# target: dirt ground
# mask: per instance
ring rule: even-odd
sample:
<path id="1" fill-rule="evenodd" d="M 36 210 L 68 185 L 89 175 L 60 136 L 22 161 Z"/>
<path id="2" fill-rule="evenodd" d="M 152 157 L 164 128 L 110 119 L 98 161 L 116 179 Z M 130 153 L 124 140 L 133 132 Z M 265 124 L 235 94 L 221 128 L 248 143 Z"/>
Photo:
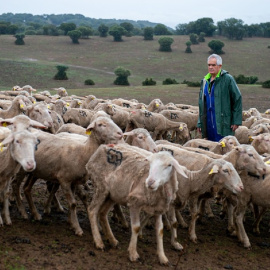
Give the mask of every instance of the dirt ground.
<path id="1" fill-rule="evenodd" d="M 212 208 L 216 217 L 210 218 L 204 217 L 202 222 L 197 225 L 198 244 L 189 243 L 187 229 L 178 228 L 178 239 L 185 248 L 184 254 L 171 248 L 169 231 L 164 230 L 164 246 L 166 254 L 171 263 L 168 267 L 159 265 L 156 253 L 156 245 L 154 228 L 149 227 L 145 228 L 143 238 L 138 240 L 138 251 L 141 259 L 137 262 L 130 263 L 127 250 L 130 238 L 130 229 L 124 230 L 121 225 L 115 222 L 110 218 L 112 229 L 119 242 L 119 247 L 113 250 L 107 242 L 105 251 L 98 251 L 94 246 L 90 226 L 86 212 L 78 200 L 79 205 L 78 215 L 80 223 L 85 235 L 81 237 L 75 236 L 67 221 L 67 213 L 57 213 L 54 209 L 50 216 L 43 216 L 42 221 L 24 220 L 20 217 L 15 204 L 11 203 L 12 226 L 5 226 L 0 229 L 0 270 L 33 270 L 44 269 L 67 270 L 88 270 L 107 269 L 111 270 L 126 269 L 181 269 L 185 270 L 204 269 L 228 269 L 241 270 L 270 269 L 270 243 L 269 222 L 269 213 L 264 217 L 260 227 L 262 235 L 258 236 L 253 235 L 251 226 L 254 219 L 251 211 L 247 211 L 245 227 L 252 244 L 252 250 L 245 250 L 238 242 L 236 238 L 227 235 L 226 230 L 227 219 L 219 218 L 220 206 L 212 202 Z M 35 184 L 33 192 L 34 200 L 41 214 L 43 210 L 43 205 L 48 195 L 45 191 L 45 182 L 41 180 Z M 58 194 L 62 204 L 66 208 L 65 201 L 60 191 Z M 182 215 L 189 221 L 189 213 L 186 209 Z M 128 220 L 127 209 L 123 209 L 125 213 Z"/>

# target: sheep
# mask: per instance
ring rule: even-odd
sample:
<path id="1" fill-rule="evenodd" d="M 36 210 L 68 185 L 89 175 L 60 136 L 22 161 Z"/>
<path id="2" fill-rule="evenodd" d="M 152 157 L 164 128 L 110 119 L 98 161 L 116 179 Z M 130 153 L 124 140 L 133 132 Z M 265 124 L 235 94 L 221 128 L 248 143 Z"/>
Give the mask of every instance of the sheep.
<path id="1" fill-rule="evenodd" d="M 27 91 L 30 95 L 31 96 L 32 96 L 32 92 L 36 92 L 37 90 L 33 88 L 33 87 L 29 85 L 27 85 L 23 86 L 23 87 L 16 90 L 17 91 Z"/>
<path id="2" fill-rule="evenodd" d="M 240 145 L 235 147 L 229 152 L 223 155 L 217 155 L 213 156 L 211 152 L 200 150 L 206 154 L 196 153 L 197 149 L 195 149 L 192 151 L 182 148 L 176 147 L 172 145 L 168 144 L 158 144 L 157 147 L 159 151 L 169 151 L 180 164 L 186 167 L 190 170 L 200 170 L 209 163 L 210 163 L 213 158 L 221 158 L 227 161 L 232 163 L 235 168 L 238 172 L 246 171 L 253 175 L 260 175 L 264 174 L 266 170 L 266 166 L 259 155 L 254 148 L 250 145 Z M 186 227 L 186 225 L 181 217 L 182 216 L 178 216 L 180 222 L 183 227 Z M 211 157 L 207 156 L 210 153 Z"/>
<path id="3" fill-rule="evenodd" d="M 72 229 L 74 229 L 76 235 L 82 236 L 83 232 L 79 224 L 76 214 L 76 202 L 72 189 L 79 184 L 84 184 L 88 179 L 88 178 L 85 166 L 91 155 L 93 154 L 100 144 L 107 143 L 117 143 L 122 141 L 123 134 L 119 127 L 115 125 L 112 120 L 104 117 L 99 117 L 86 128 L 89 135 L 85 143 L 80 141 L 77 142 L 73 140 L 60 138 L 51 134 L 46 134 L 39 132 L 37 135 L 40 143 L 36 152 L 36 170 L 31 174 L 31 178 L 24 190 L 25 195 L 29 204 L 30 210 L 36 220 L 42 219 L 33 202 L 31 194 L 31 189 L 35 181 L 40 178 L 60 185 L 68 201 L 70 211 L 69 214 L 69 219 Z M 28 218 L 21 201 L 19 194 L 19 189 L 22 178 L 14 180 L 13 187 L 18 208 L 24 218 Z M 53 192 L 50 196 L 54 196 Z"/>
<path id="4" fill-rule="evenodd" d="M 137 101 L 136 103 L 125 99 L 119 98 L 118 98 L 116 99 L 111 100 L 111 103 L 114 104 L 115 104 L 122 107 L 131 108 L 135 108 L 138 103 Z"/>
<path id="5" fill-rule="evenodd" d="M 9 128 L 5 127 L 0 127 L 0 142 L 2 142 L 7 136 L 8 138 L 8 136 L 11 132 L 11 130 Z"/>
<path id="6" fill-rule="evenodd" d="M 256 136 L 251 136 L 252 141 L 251 144 L 257 151 L 260 155 L 267 153 L 265 154 L 269 154 L 270 152 L 270 134 L 268 133 L 263 133 Z"/>
<path id="7" fill-rule="evenodd" d="M 4 210 L 3 208 L 5 222 L 8 226 L 12 224 L 10 217 L 9 208 L 9 189 L 11 177 L 17 173 L 21 167 L 24 171 L 29 172 L 33 171 L 36 166 L 35 158 L 34 154 L 36 146 L 38 143 L 37 137 L 33 134 L 26 130 L 19 130 L 15 129 L 15 132 L 11 132 L 0 144 L 1 144 L 0 150 L 2 146 L 8 145 L 7 149 L 3 152 L 1 149 L 0 154 L 0 158 L 1 162 L 0 169 L 0 193 L 2 193 L 4 202 L 3 204 Z M 0 226 L 3 226 L 3 220 L 0 214 Z M 2 120 L 6 123 L 10 120 Z M 16 119 L 13 119 L 9 121 L 16 121 Z M 31 120 L 28 121 L 31 122 Z"/>
<path id="8" fill-rule="evenodd" d="M 65 88 L 64 87 L 61 87 L 57 88 L 53 88 L 53 90 L 57 91 L 57 95 L 61 96 L 59 97 L 64 97 L 68 96 L 68 94 Z"/>
<path id="9" fill-rule="evenodd" d="M 226 136 L 219 141 L 220 142 L 215 142 L 203 139 L 193 139 L 189 141 L 182 146 L 186 147 L 190 147 L 199 148 L 210 151 L 217 154 L 224 154 L 230 151 L 234 146 L 239 145 L 240 145 L 238 141 L 235 136 Z"/>
<path id="10" fill-rule="evenodd" d="M 4 99 L 6 100 L 0 100 L 0 109 L 5 110 L 7 110 L 10 106 L 12 104 L 12 100 L 8 100 Z"/>
<path id="11" fill-rule="evenodd" d="M 27 104 L 28 106 L 30 103 L 29 99 L 27 97 L 19 95 L 20 96 L 15 97 L 10 107 L 6 110 L 0 110 L 0 118 L 10 118 L 14 117 L 22 112 L 26 112 L 27 108 Z"/>
<path id="12" fill-rule="evenodd" d="M 80 126 L 73 123 L 63 124 L 57 131 L 56 134 L 58 134 L 64 132 L 73 133 L 82 135 L 86 135 L 86 129 Z"/>
<path id="13" fill-rule="evenodd" d="M 126 128 L 126 131 L 131 131 L 129 130 L 133 128 L 131 127 L 140 128 L 144 128 L 151 132 L 153 132 L 152 136 L 154 140 L 162 138 L 162 135 L 167 131 L 169 130 L 182 131 L 179 129 L 182 122 L 174 122 L 169 120 L 161 114 L 157 113 L 150 112 L 146 110 L 135 110 L 130 113 L 130 119 L 128 124 Z M 181 138 L 185 143 L 190 137 L 189 132 L 185 133 L 183 133 L 183 137 Z M 180 136 L 182 136 L 182 133 L 180 133 Z"/>
<path id="14" fill-rule="evenodd" d="M 160 99 L 153 99 L 149 104 L 148 106 L 147 104 L 146 110 L 150 112 L 159 112 L 160 110 L 160 106 L 164 106 L 164 105 Z"/>
<path id="15" fill-rule="evenodd" d="M 189 130 L 190 131 L 196 130 L 197 126 L 198 116 L 198 114 L 195 114 L 184 111 L 176 110 L 164 110 L 159 113 L 163 115 L 168 119 L 172 121 L 181 122 L 182 122 L 186 123 Z"/>
<path id="16" fill-rule="evenodd" d="M 117 246 L 118 242 L 115 238 L 111 230 L 107 217 L 108 212 L 115 203 L 128 205 L 130 211 L 131 227 L 132 234 L 128 250 L 130 260 L 135 261 L 139 259 L 139 255 L 136 248 L 137 244 L 138 233 L 140 228 L 140 215 L 141 209 L 151 215 L 155 215 L 156 221 L 157 253 L 161 264 L 170 263 L 164 253 L 162 235 L 163 225 L 161 215 L 167 211 L 175 198 L 175 194 L 177 190 L 177 186 L 176 171 L 185 177 L 184 167 L 180 166 L 170 154 L 165 152 L 154 154 L 144 151 L 140 151 L 134 150 L 134 147 L 123 145 L 117 145 L 113 147 L 101 145 L 89 160 L 86 166 L 89 175 L 94 185 L 95 192 L 91 203 L 87 210 L 90 221 L 92 233 L 96 247 L 99 249 L 104 249 L 104 245 L 98 227 L 97 220 L 99 216 L 103 231 L 112 246 Z"/>
<path id="17" fill-rule="evenodd" d="M 88 95 L 90 96 L 87 96 L 85 100 L 82 103 L 81 108 L 83 109 L 87 109 L 92 110 L 100 103 L 106 103 L 106 100 L 102 99 L 99 99 L 92 95 Z"/>
<path id="18" fill-rule="evenodd" d="M 247 144 L 251 143 L 249 136 L 251 135 L 249 135 L 250 129 L 245 126 L 240 126 L 236 129 L 235 134 L 235 136 L 240 144 Z"/>
<path id="19" fill-rule="evenodd" d="M 85 128 L 90 124 L 92 116 L 94 115 L 94 112 L 90 110 L 86 109 L 69 108 L 63 116 L 63 119 L 65 123 L 74 123 L 81 126 Z"/>
<path id="20" fill-rule="evenodd" d="M 242 121 L 242 126 L 247 126 L 245 127 L 250 128 L 251 126 L 252 125 L 257 121 L 263 118 L 261 117 L 251 116 L 245 120 Z"/>
<path id="21" fill-rule="evenodd" d="M 155 143 L 152 138 L 149 132 L 145 129 L 141 128 L 138 128 L 126 133 L 125 131 L 124 136 L 127 136 L 125 142 L 131 145 L 136 146 L 140 148 L 144 149 L 151 152 L 157 152 L 157 148 Z"/>

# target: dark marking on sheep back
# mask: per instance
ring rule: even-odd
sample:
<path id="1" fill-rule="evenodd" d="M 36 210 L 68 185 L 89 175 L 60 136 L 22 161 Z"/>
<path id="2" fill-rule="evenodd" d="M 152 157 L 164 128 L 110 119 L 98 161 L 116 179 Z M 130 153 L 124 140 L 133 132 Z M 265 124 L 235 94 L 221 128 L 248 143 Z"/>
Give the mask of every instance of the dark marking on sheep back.
<path id="1" fill-rule="evenodd" d="M 118 166 L 121 164 L 123 158 L 122 153 L 122 152 L 115 150 L 111 148 L 107 151 L 107 162 L 111 164 L 115 164 L 113 165 Z"/>
<path id="2" fill-rule="evenodd" d="M 160 151 L 165 151 L 169 152 L 173 157 L 174 155 L 174 151 L 170 149 L 163 147 L 162 147 Z"/>
<path id="3" fill-rule="evenodd" d="M 153 116 L 151 112 L 147 111 L 145 111 L 145 117 L 149 117 Z"/>
<path id="4" fill-rule="evenodd" d="M 86 117 L 87 117 L 87 113 L 84 111 L 80 110 L 79 113 L 81 116 Z"/>
<path id="5" fill-rule="evenodd" d="M 35 146 L 35 151 L 39 150 L 38 149 L 38 145 L 39 145 L 41 141 L 38 139 L 37 140 L 37 144 Z"/>
<path id="6" fill-rule="evenodd" d="M 207 147 L 206 147 L 199 145 L 198 148 L 208 151 L 209 151 L 211 150 Z"/>
<path id="7" fill-rule="evenodd" d="M 175 113 L 171 113 L 171 119 L 175 119 L 179 118 L 177 114 Z"/>

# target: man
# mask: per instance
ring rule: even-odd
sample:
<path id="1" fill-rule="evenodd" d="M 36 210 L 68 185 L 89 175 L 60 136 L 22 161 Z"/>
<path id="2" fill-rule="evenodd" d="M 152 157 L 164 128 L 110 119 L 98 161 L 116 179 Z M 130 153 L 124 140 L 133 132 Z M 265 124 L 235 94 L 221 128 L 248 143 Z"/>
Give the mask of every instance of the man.
<path id="1" fill-rule="evenodd" d="M 242 97 L 239 89 L 233 77 L 226 71 L 222 69 L 222 59 L 218 54 L 213 54 L 209 56 L 207 61 L 208 65 L 208 73 L 201 82 L 201 87 L 199 97 L 199 117 L 197 125 L 197 130 L 202 133 L 202 137 L 214 141 L 219 141 L 225 136 L 234 135 L 234 131 L 242 124 Z"/>

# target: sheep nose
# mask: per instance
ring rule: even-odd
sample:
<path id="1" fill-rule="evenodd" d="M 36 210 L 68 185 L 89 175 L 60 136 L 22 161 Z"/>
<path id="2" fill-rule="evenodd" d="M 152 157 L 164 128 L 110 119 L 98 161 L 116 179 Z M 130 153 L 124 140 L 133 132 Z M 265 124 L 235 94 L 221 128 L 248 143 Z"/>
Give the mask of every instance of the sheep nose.
<path id="1" fill-rule="evenodd" d="M 36 166 L 35 161 L 31 160 L 30 160 L 26 162 L 26 167 L 27 171 L 33 171 L 35 168 L 35 164 Z"/>

